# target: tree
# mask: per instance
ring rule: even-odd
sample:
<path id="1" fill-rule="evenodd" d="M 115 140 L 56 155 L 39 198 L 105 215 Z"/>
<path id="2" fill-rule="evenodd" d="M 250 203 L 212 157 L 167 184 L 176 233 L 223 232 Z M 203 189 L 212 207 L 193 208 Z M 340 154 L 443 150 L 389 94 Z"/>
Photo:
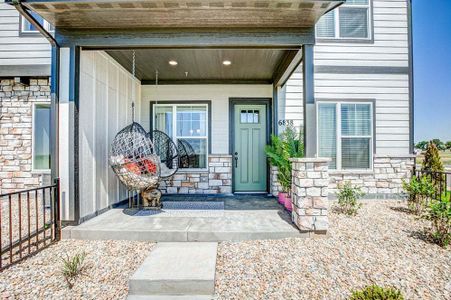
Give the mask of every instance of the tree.
<path id="1" fill-rule="evenodd" d="M 418 142 L 415 146 L 416 148 L 421 150 L 424 151 L 426 150 L 428 142 L 426 141 L 422 141 Z"/>
<path id="2" fill-rule="evenodd" d="M 430 142 L 433 142 L 436 146 L 439 149 L 437 150 L 444 151 L 446 149 L 445 144 L 439 139 L 434 139 Z"/>
<path id="3" fill-rule="evenodd" d="M 430 176 L 433 183 L 436 188 L 437 192 L 441 192 L 439 190 L 441 186 L 444 186 L 444 177 L 442 173 L 439 173 L 444 171 L 443 162 L 442 164 L 440 156 L 437 145 L 433 140 L 428 143 L 424 159 L 422 165 L 422 171 L 428 172 Z"/>
<path id="4" fill-rule="evenodd" d="M 451 151 L 451 141 L 448 141 L 448 143 L 447 141 L 445 145 L 447 150 Z"/>

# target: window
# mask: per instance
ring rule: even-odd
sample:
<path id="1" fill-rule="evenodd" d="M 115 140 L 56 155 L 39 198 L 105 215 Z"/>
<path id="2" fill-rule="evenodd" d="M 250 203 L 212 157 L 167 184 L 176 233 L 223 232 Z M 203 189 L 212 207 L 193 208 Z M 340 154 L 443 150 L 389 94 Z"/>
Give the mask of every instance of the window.
<path id="1" fill-rule="evenodd" d="M 179 168 L 184 169 L 203 169 L 207 168 L 208 141 L 208 104 L 155 104 L 153 107 L 154 116 L 153 117 L 153 128 L 164 132 L 173 139 L 177 145 L 179 152 Z"/>
<path id="2" fill-rule="evenodd" d="M 250 124 L 251 123 L 258 124 L 259 122 L 259 110 L 241 110 L 240 115 L 240 122 L 242 123 L 246 123 Z"/>
<path id="3" fill-rule="evenodd" d="M 32 161 L 34 171 L 48 171 L 50 168 L 50 161 L 51 163 L 50 154 L 50 122 L 51 118 L 50 113 L 50 104 L 35 104 L 33 114 L 33 159 L 33 163 Z"/>
<path id="4" fill-rule="evenodd" d="M 21 17 L 21 32 L 24 33 L 38 33 L 38 29 L 34 26 L 27 20 L 22 16 Z M 44 28 L 45 29 L 49 31 L 53 31 L 54 29 L 52 25 L 45 20 L 39 15 L 34 12 L 30 12 L 30 13 Z"/>
<path id="5" fill-rule="evenodd" d="M 336 103 L 326 102 L 318 102 L 318 155 L 324 157 L 330 157 L 332 160 L 330 166 L 333 169 L 371 169 L 373 136 L 372 104 L 360 102 L 349 103 L 341 102 Z"/>
<path id="6" fill-rule="evenodd" d="M 338 8 L 331 11 L 323 16 L 318 22 L 316 28 L 316 34 L 318 38 L 329 39 L 370 39 L 370 0 L 348 0 L 346 3 Z"/>

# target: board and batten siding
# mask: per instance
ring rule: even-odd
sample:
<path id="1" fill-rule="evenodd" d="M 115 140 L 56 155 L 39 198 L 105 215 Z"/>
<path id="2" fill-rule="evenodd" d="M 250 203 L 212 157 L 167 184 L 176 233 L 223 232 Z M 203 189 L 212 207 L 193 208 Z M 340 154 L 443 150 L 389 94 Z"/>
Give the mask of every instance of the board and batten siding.
<path id="1" fill-rule="evenodd" d="M 320 100 L 324 99 L 331 100 L 373 100 L 375 104 L 375 141 L 376 154 L 396 156 L 409 154 L 409 128 L 410 124 L 409 105 L 409 77 L 407 70 L 409 65 L 408 58 L 409 53 L 407 0 L 373 0 L 374 36 L 374 43 L 364 43 L 318 42 L 315 46 L 315 67 L 321 66 L 315 74 L 315 99 Z M 300 66 L 287 82 L 285 87 L 286 93 L 284 101 L 279 101 L 278 114 L 279 119 L 294 119 L 296 125 L 301 124 L 303 119 L 302 94 L 302 66 Z M 323 66 L 334 66 L 338 71 L 340 67 L 372 67 L 403 68 L 407 71 L 401 74 L 389 73 L 384 74 L 368 72 L 362 73 L 343 72 L 339 73 L 325 73 Z"/>
<path id="2" fill-rule="evenodd" d="M 82 218 L 90 215 L 120 201 L 126 199 L 126 189 L 121 185 L 110 167 L 108 162 L 110 146 L 115 136 L 119 130 L 131 123 L 132 119 L 132 99 L 135 99 L 135 121 L 139 122 L 140 101 L 141 93 L 141 82 L 135 78 L 104 51 L 81 51 L 80 66 L 80 85 L 79 134 L 80 188 L 82 196 L 80 200 L 80 214 Z M 133 97 L 133 85 L 135 85 L 135 97 Z"/>
<path id="3" fill-rule="evenodd" d="M 45 74 L 35 74 L 40 76 L 45 75 L 50 76 L 51 52 L 51 47 L 48 41 L 38 33 L 26 34 L 20 35 L 20 17 L 18 11 L 11 5 L 4 3 L 4 0 L 0 0 L 0 76 L 20 76 L 23 74 L 10 74 L 7 72 L 27 72 L 26 67 L 41 66 L 40 70 L 46 70 Z M 24 66 L 21 68 L 13 68 L 13 66 Z"/>

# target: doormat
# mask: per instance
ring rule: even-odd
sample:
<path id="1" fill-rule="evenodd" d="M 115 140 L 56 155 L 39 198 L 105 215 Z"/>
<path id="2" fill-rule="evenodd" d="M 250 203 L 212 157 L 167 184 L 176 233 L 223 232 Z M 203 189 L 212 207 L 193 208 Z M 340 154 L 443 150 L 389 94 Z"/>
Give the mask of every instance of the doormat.
<path id="1" fill-rule="evenodd" d="M 163 209 L 159 210 L 141 209 L 142 210 L 134 209 L 125 209 L 124 212 L 125 214 L 133 216 L 147 216 L 170 217 L 219 217 L 223 216 L 224 212 L 224 201 L 163 201 Z"/>

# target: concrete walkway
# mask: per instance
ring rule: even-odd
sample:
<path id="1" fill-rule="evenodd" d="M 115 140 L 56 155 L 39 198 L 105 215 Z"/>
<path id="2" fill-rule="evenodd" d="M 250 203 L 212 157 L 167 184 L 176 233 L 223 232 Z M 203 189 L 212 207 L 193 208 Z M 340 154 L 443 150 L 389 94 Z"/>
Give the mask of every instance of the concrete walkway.
<path id="1" fill-rule="evenodd" d="M 63 238 L 98 240 L 146 240 L 160 242 L 182 242 L 195 241 L 208 242 L 265 239 L 278 239 L 290 237 L 301 237 L 306 235 L 300 233 L 292 223 L 290 214 L 272 197 L 258 196 L 207 197 L 202 196 L 168 196 L 164 198 L 163 204 L 170 203 L 174 209 L 164 209 L 159 213 L 149 214 L 145 212 L 136 213 L 125 209 L 113 209 L 78 226 L 63 228 Z M 181 207 L 173 206 L 174 202 L 182 203 Z M 202 201 L 206 205 L 197 205 Z M 185 202 L 186 207 L 182 207 Z"/>
<path id="2" fill-rule="evenodd" d="M 129 300 L 134 299 L 211 299 L 215 291 L 215 276 L 217 247 L 217 243 L 158 243 L 143 263 L 129 280 Z"/>

